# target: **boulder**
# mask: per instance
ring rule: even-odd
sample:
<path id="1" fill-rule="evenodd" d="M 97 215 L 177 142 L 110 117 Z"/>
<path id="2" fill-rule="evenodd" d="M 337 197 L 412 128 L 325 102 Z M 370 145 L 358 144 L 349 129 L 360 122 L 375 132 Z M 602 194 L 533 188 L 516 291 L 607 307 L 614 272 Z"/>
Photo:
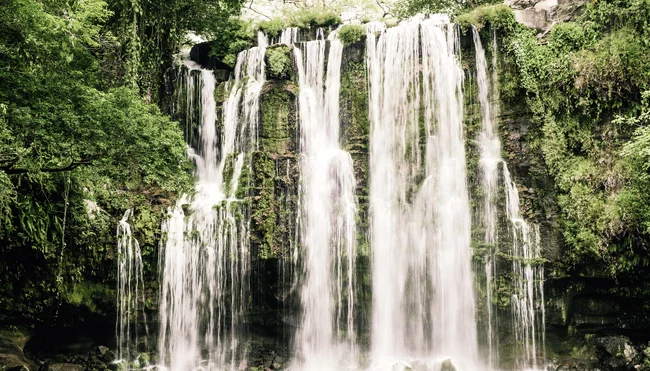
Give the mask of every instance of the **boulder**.
<path id="1" fill-rule="evenodd" d="M 0 335 L 0 370 L 4 369 L 7 370 L 29 370 L 36 369 L 35 364 L 27 359 L 24 354 L 22 349 L 14 338 L 6 336 Z"/>
<path id="2" fill-rule="evenodd" d="M 456 367 L 455 367 L 451 361 L 452 360 L 447 359 L 442 362 L 440 369 L 440 371 L 457 371 Z"/>
<path id="3" fill-rule="evenodd" d="M 190 59 L 198 64 L 203 68 L 212 69 L 216 80 L 219 81 L 226 81 L 233 69 L 222 61 L 211 55 L 211 51 L 214 43 L 212 40 L 208 42 L 203 42 L 195 45 L 191 48 L 190 55 Z"/>
<path id="4" fill-rule="evenodd" d="M 634 358 L 636 357 L 637 353 L 636 349 L 632 346 L 629 337 L 618 335 L 616 336 L 608 336 L 595 339 L 597 355 L 601 363 L 610 367 L 614 370 L 624 370 L 633 367 Z"/>
<path id="5" fill-rule="evenodd" d="M 505 4 L 511 7 L 515 15 L 516 20 L 528 27 L 543 32 L 549 31 L 552 26 L 557 23 L 569 20 L 577 14 L 583 6 L 585 0 L 506 0 Z"/>

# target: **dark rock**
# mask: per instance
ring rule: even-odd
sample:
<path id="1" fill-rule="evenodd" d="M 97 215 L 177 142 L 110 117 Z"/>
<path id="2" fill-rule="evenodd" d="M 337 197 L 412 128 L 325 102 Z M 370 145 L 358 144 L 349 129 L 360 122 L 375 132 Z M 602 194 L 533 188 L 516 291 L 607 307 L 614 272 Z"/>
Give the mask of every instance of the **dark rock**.
<path id="1" fill-rule="evenodd" d="M 265 356 L 264 365 L 268 367 L 272 367 L 275 359 L 277 355 L 272 351 L 266 358 Z"/>
<path id="2" fill-rule="evenodd" d="M 115 361 L 117 358 L 116 354 L 113 351 L 109 350 L 108 350 L 102 355 L 101 360 L 102 362 L 109 363 Z"/>
<path id="3" fill-rule="evenodd" d="M 637 354 L 636 349 L 630 344 L 630 339 L 625 336 L 607 336 L 605 337 L 597 338 L 595 342 L 597 354 L 600 361 L 603 365 L 611 367 L 612 370 L 624 370 L 634 367 L 633 361 Z"/>
<path id="4" fill-rule="evenodd" d="M 224 63 L 220 60 L 210 55 L 211 50 L 214 42 L 203 42 L 193 46 L 190 52 L 190 59 L 198 64 L 203 68 L 215 70 L 215 79 L 221 82 L 223 78 L 227 79 L 232 68 Z"/>
<path id="5" fill-rule="evenodd" d="M 575 297 L 573 304 L 575 308 L 575 313 L 586 315 L 600 316 L 604 316 L 616 313 L 620 310 L 620 305 L 613 298 L 593 297 Z"/>
<path id="6" fill-rule="evenodd" d="M 97 351 L 100 355 L 105 355 L 110 349 L 108 347 L 99 345 Z"/>

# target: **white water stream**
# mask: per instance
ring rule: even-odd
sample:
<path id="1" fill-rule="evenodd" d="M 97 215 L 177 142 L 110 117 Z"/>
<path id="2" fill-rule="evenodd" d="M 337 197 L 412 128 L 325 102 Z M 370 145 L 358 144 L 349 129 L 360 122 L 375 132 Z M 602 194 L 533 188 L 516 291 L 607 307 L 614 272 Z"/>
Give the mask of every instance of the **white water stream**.
<path id="1" fill-rule="evenodd" d="M 294 48 L 294 55 L 298 65 L 300 121 L 301 125 L 301 215 L 304 281 L 301 293 L 302 319 L 296 335 L 296 349 L 298 356 L 295 367 L 304 370 L 333 370 L 355 361 L 354 305 L 354 279 L 356 252 L 356 185 L 351 156 L 339 146 L 339 107 L 340 69 L 343 46 L 333 33 L 328 42 L 322 39 L 303 43 L 301 48 Z M 329 43 L 329 53 L 325 70 L 325 48 Z M 344 332 L 343 340 L 339 339 L 338 332 Z"/>
<path id="2" fill-rule="evenodd" d="M 503 168 L 503 176 L 506 204 L 506 217 L 510 224 L 512 244 L 506 252 L 512 256 L 512 285 L 514 292 L 511 298 L 511 306 L 516 355 L 520 368 L 538 368 L 537 358 L 543 356 L 545 315 L 543 289 L 544 274 L 543 267 L 540 263 L 541 250 L 539 226 L 527 223 L 520 214 L 520 206 L 518 189 L 511 176 L 506 163 L 501 156 L 501 147 L 497 127 L 498 95 L 496 65 L 496 39 L 493 35 L 492 66 L 492 82 L 488 77 L 488 68 L 485 54 L 478 31 L 472 27 L 473 40 L 475 45 L 478 94 L 481 110 L 482 125 L 479 137 L 481 177 L 484 195 L 483 214 L 483 224 L 486 230 L 485 237 L 486 245 L 495 247 L 485 256 L 485 269 L 487 282 L 488 334 L 489 367 L 498 366 L 498 353 L 493 344 L 496 338 L 493 328 L 494 321 L 492 309 L 492 281 L 496 248 L 500 240 L 497 232 L 498 214 L 497 196 L 499 178 L 498 169 L 499 163 Z"/>
<path id="3" fill-rule="evenodd" d="M 491 369 L 498 361 L 498 350 L 493 344 L 497 339 L 494 330 L 496 319 L 493 313 L 492 294 L 493 288 L 492 283 L 496 268 L 495 264 L 498 240 L 497 226 L 498 220 L 498 167 L 501 162 L 501 146 L 496 126 L 497 110 L 497 98 L 493 95 L 498 90 L 492 88 L 494 81 L 490 82 L 488 75 L 488 66 L 478 31 L 472 26 L 472 33 L 475 50 L 478 93 L 481 112 L 481 130 L 478 140 L 480 151 L 479 163 L 481 174 L 481 184 L 483 192 L 483 206 L 482 225 L 485 229 L 484 241 L 489 250 L 485 254 L 484 261 L 485 265 L 487 322 L 488 365 Z"/>
<path id="4" fill-rule="evenodd" d="M 144 304 L 146 299 L 143 275 L 144 266 L 138 241 L 133 237 L 132 230 L 129 220 L 133 214 L 133 209 L 128 209 L 124 214 L 118 225 L 117 232 L 118 247 L 117 256 L 118 261 L 117 268 L 117 322 L 116 326 L 117 348 L 117 357 L 121 360 L 131 360 L 137 350 L 134 346 L 141 336 L 147 336 L 147 322 Z"/>
<path id="5" fill-rule="evenodd" d="M 200 85 L 200 147 L 188 150 L 196 165 L 196 195 L 182 197 L 171 211 L 162 228 L 167 237 L 160 254 L 161 288 L 159 349 L 161 365 L 172 371 L 238 369 L 237 360 L 245 358 L 246 349 L 239 344 L 239 335 L 248 298 L 248 276 L 250 271 L 249 220 L 236 211 L 243 207 L 235 196 L 244 160 L 244 153 L 257 147 L 257 130 L 259 110 L 259 98 L 265 75 L 264 57 L 267 37 L 260 33 L 257 47 L 239 53 L 235 70 L 235 79 L 226 85 L 230 92 L 223 106 L 222 132 L 217 131 L 216 104 L 214 94 L 216 82 L 211 71 L 202 69 L 190 61 L 185 63 L 188 70 L 187 95 L 195 96 L 194 88 Z M 233 171 L 228 194 L 223 169 L 228 165 L 232 166 Z M 195 101 L 188 98 L 186 112 L 193 112 Z M 193 70 L 201 73 L 197 85 L 191 77 Z"/>
<path id="6" fill-rule="evenodd" d="M 370 240 L 372 275 L 372 316 L 367 364 L 371 370 L 440 369 L 448 359 L 460 370 L 485 370 L 498 365 L 490 285 L 495 273 L 495 250 L 486 255 L 489 360 L 479 360 L 470 241 L 471 220 L 463 129 L 463 71 L 460 67 L 458 29 L 444 17 L 415 18 L 389 29 L 378 23 L 367 24 L 366 58 L 369 87 Z M 199 135 L 189 153 L 196 165 L 196 194 L 182 196 L 161 228 L 166 237 L 160 252 L 161 291 L 160 302 L 159 364 L 170 371 L 241 369 L 248 351 L 241 338 L 249 295 L 250 241 L 247 206 L 235 197 L 243 167 L 251 167 L 247 153 L 257 150 L 260 97 L 265 80 L 264 56 L 268 39 L 260 32 L 257 46 L 239 54 L 233 79 L 227 83 L 221 118 L 217 116 L 214 74 L 191 62 L 185 62 L 185 112 L 200 111 L 195 123 L 189 114 L 186 128 L 199 127 Z M 300 270 L 301 319 L 294 338 L 296 357 L 290 369 L 325 371 L 360 367 L 356 317 L 357 212 L 356 185 L 352 157 L 341 148 L 339 108 L 343 46 L 333 32 L 326 42 L 322 29 L 315 41 L 299 42 L 297 29 L 287 29 L 278 37 L 281 44 L 293 45 L 297 69 L 300 142 L 299 250 L 293 245 L 291 261 Z M 527 224 L 520 215 L 518 191 L 500 154 L 500 143 L 496 125 L 495 70 L 490 81 L 485 56 L 478 33 L 474 32 L 482 129 L 478 139 L 484 199 L 482 220 L 486 244 L 497 246 L 499 167 L 502 163 L 506 195 L 506 216 L 510 222 L 513 242 L 511 247 L 514 294 L 511 298 L 514 328 L 522 367 L 537 367 L 537 358 L 543 351 L 543 270 L 538 263 L 540 255 L 539 227 Z M 117 330 L 120 339 L 130 339 L 132 328 L 124 314 L 140 310 L 127 292 L 142 290 L 142 262 L 125 215 L 117 232 L 126 261 L 119 264 L 120 311 Z M 120 355 L 129 355 L 129 343 L 120 340 Z"/>
<path id="7" fill-rule="evenodd" d="M 371 233 L 373 281 L 372 367 L 386 369 L 400 363 L 407 365 L 415 360 L 426 363 L 429 369 L 438 368 L 441 359 L 450 358 L 459 369 L 479 369 L 472 270 L 470 243 L 470 213 L 467 188 L 462 116 L 463 88 L 463 74 L 458 61 L 458 36 L 455 26 L 442 17 L 428 19 L 416 18 L 381 33 L 377 40 L 373 26 L 367 36 L 367 58 L 370 80 L 370 171 Z M 425 113 L 423 123 L 419 119 L 421 110 Z"/>

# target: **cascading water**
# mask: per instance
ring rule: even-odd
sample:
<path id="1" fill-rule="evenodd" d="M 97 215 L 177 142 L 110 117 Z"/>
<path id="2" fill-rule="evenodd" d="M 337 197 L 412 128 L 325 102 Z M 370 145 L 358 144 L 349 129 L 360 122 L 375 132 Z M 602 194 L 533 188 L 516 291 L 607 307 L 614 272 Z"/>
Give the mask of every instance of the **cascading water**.
<path id="1" fill-rule="evenodd" d="M 491 84 L 487 63 L 478 33 L 473 29 L 482 129 L 478 139 L 481 154 L 480 165 L 484 195 L 481 223 L 485 228 L 485 243 L 495 247 L 486 257 L 489 358 L 486 365 L 479 361 L 470 242 L 471 224 L 463 126 L 463 74 L 459 61 L 458 28 L 443 17 L 428 18 L 418 17 L 389 29 L 379 23 L 367 24 L 367 62 L 370 131 L 369 146 L 370 241 L 372 265 L 372 313 L 369 364 L 371 370 L 442 369 L 448 358 L 460 370 L 483 370 L 498 365 L 490 287 L 495 271 L 496 246 L 507 238 L 498 235 L 499 164 L 505 184 L 506 214 L 511 231 L 513 327 L 519 354 L 519 367 L 535 367 L 544 340 L 543 271 L 540 266 L 540 228 L 526 223 L 520 215 L 517 189 L 500 154 L 494 67 Z M 244 314 L 249 297 L 250 251 L 250 205 L 237 198 L 240 174 L 251 165 L 251 152 L 257 151 L 260 97 L 266 77 L 264 59 L 268 39 L 260 32 L 257 46 L 239 54 L 233 78 L 225 84 L 226 97 L 219 117 L 214 95 L 216 82 L 212 72 L 187 61 L 181 70 L 184 98 L 179 111 L 185 111 L 186 136 L 191 148 L 187 151 L 196 164 L 196 194 L 182 196 L 161 228 L 167 237 L 160 249 L 161 280 L 159 353 L 161 365 L 172 371 L 244 369 L 247 349 L 242 340 Z M 331 370 L 357 367 L 359 362 L 355 317 L 356 313 L 357 206 L 354 170 L 351 155 L 341 148 L 339 108 L 343 46 L 333 31 L 326 42 L 320 29 L 315 41 L 299 42 L 298 29 L 284 29 L 277 41 L 293 46 L 299 87 L 300 177 L 297 220 L 299 235 L 291 242 L 290 263 L 301 272 L 301 320 L 295 334 L 295 359 L 292 370 Z M 131 214 L 127 211 L 117 231 L 125 259 L 118 270 L 120 307 L 117 330 L 120 356 L 128 356 L 133 327 L 128 314 L 141 310 L 131 291 L 142 292 L 142 259 L 127 222 Z"/>
<path id="2" fill-rule="evenodd" d="M 356 253 L 356 185 L 351 156 L 339 147 L 339 107 L 340 69 L 343 46 L 333 32 L 328 42 L 322 39 L 303 43 L 304 52 L 296 46 L 294 53 L 297 62 L 300 89 L 299 98 L 301 130 L 301 214 L 303 261 L 305 281 L 301 292 L 302 314 L 301 324 L 296 334 L 297 368 L 307 370 L 332 370 L 341 368 L 341 363 L 355 361 L 354 308 L 354 277 Z M 324 87 L 325 51 L 329 42 L 329 54 L 327 58 L 327 72 Z M 344 332 L 347 341 L 338 342 L 338 332 Z"/>
<path id="3" fill-rule="evenodd" d="M 163 223 L 162 229 L 167 238 L 160 255 L 161 289 L 159 349 L 160 363 L 172 370 L 185 371 L 200 367 L 207 370 L 238 369 L 237 361 L 245 358 L 245 349 L 240 346 L 239 329 L 248 297 L 248 277 L 250 269 L 249 224 L 246 207 L 235 197 L 246 151 L 256 149 L 259 105 L 259 98 L 265 75 L 264 57 L 267 38 L 260 32 L 258 46 L 239 53 L 235 71 L 235 79 L 226 86 L 230 93 L 223 107 L 223 132 L 217 132 L 216 125 L 215 79 L 211 71 L 202 69 L 191 62 L 186 62 L 187 97 L 195 96 L 193 89 L 200 85 L 200 139 L 197 148 L 188 150 L 196 165 L 196 195 L 182 197 L 170 212 L 169 219 Z M 193 112 L 196 99 L 187 99 L 186 112 Z M 233 175 L 229 180 L 224 177 L 225 166 L 231 166 Z M 198 71 L 197 84 L 192 77 Z M 191 121 L 185 125 L 191 127 Z"/>
<path id="4" fill-rule="evenodd" d="M 512 180 L 507 165 L 503 162 L 503 173 L 505 185 L 507 216 L 511 223 L 512 243 L 510 254 L 514 257 L 512 261 L 513 283 L 514 292 L 511 298 L 511 308 L 513 316 L 513 327 L 518 351 L 520 366 L 538 368 L 537 357 L 544 357 L 545 341 L 544 330 L 545 326 L 544 291 L 543 292 L 544 272 L 541 262 L 541 250 L 539 226 L 535 224 L 528 224 L 519 213 L 519 196 L 517 186 Z"/>
<path id="5" fill-rule="evenodd" d="M 288 45 L 292 45 L 297 42 L 299 41 L 299 29 L 296 27 L 291 27 L 284 29 L 281 33 L 279 39 L 279 43 Z"/>
<path id="6" fill-rule="evenodd" d="M 128 222 L 134 211 L 129 208 L 124 214 L 118 225 L 117 231 L 118 249 L 117 256 L 118 260 L 117 269 L 117 323 L 116 327 L 117 349 L 117 359 L 129 361 L 133 356 L 133 344 L 137 342 L 140 336 L 148 334 L 146 316 L 144 309 L 145 297 L 143 271 L 144 267 L 139 244 L 132 234 L 132 228 Z"/>
<path id="7" fill-rule="evenodd" d="M 373 286 L 372 361 L 378 368 L 390 367 L 395 359 L 419 359 L 438 368 L 439 362 L 430 358 L 450 357 L 462 369 L 479 369 L 473 284 L 471 265 L 470 234 L 470 213 L 467 187 L 462 118 L 462 90 L 463 74 L 457 57 L 459 42 L 456 27 L 443 17 L 429 19 L 417 18 L 385 31 L 376 39 L 374 27 L 369 28 L 367 43 L 367 60 L 370 79 L 370 189 Z M 424 120 L 420 121 L 421 109 Z"/>
<path id="8" fill-rule="evenodd" d="M 482 187 L 484 192 L 484 209 L 483 222 L 486 229 L 485 242 L 490 246 L 497 246 L 499 240 L 497 232 L 498 212 L 497 198 L 498 186 L 498 165 L 502 164 L 506 203 L 506 216 L 510 224 L 512 243 L 508 252 L 512 257 L 512 272 L 514 293 L 511 299 L 511 308 L 513 316 L 513 325 L 518 359 L 521 367 L 537 367 L 538 347 L 544 348 L 544 326 L 545 318 L 543 288 L 544 273 L 539 261 L 541 256 L 539 226 L 527 224 L 520 214 L 518 190 L 500 153 L 501 148 L 496 125 L 498 106 L 498 91 L 496 83 L 496 39 L 493 35 L 492 83 L 488 77 L 485 54 L 478 31 L 472 28 L 476 57 L 477 81 L 482 123 L 479 139 Z M 487 283 L 488 333 L 489 359 L 490 367 L 498 362 L 498 354 L 491 343 L 495 337 L 492 326 L 491 280 L 493 276 L 496 247 L 486 256 L 485 266 Z"/>
<path id="9" fill-rule="evenodd" d="M 484 241 L 489 249 L 484 258 L 485 262 L 487 323 L 488 367 L 494 367 L 497 350 L 492 343 L 495 339 L 493 325 L 495 321 L 493 317 L 492 290 L 492 280 L 495 275 L 495 255 L 497 251 L 498 236 L 497 231 L 498 216 L 497 210 L 498 176 L 498 166 L 502 161 L 500 152 L 501 146 L 498 134 L 495 126 L 497 114 L 497 100 L 492 96 L 496 90 L 492 90 L 492 85 L 488 78 L 488 68 L 484 50 L 477 29 L 472 26 L 472 33 L 475 49 L 478 95 L 481 111 L 481 130 L 478 140 L 480 151 L 481 184 L 483 192 L 483 207 L 482 224 L 485 229 Z"/>

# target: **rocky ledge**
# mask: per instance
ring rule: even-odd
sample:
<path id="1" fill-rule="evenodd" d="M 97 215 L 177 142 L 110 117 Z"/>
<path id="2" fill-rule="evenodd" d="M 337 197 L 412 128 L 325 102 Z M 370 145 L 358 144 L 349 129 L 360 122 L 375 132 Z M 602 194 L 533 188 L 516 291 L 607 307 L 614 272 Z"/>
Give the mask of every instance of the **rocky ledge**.
<path id="1" fill-rule="evenodd" d="M 511 7 L 514 11 L 516 20 L 528 27 L 542 32 L 546 32 L 550 30 L 554 24 L 561 22 L 567 21 L 575 16 L 580 14 L 584 6 L 585 0 L 506 0 L 505 4 Z"/>

